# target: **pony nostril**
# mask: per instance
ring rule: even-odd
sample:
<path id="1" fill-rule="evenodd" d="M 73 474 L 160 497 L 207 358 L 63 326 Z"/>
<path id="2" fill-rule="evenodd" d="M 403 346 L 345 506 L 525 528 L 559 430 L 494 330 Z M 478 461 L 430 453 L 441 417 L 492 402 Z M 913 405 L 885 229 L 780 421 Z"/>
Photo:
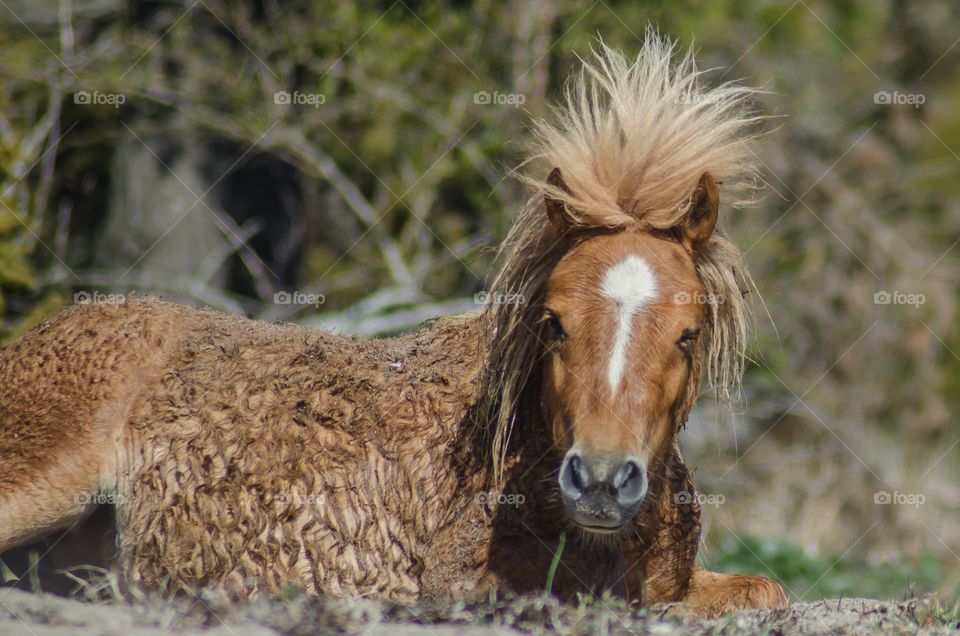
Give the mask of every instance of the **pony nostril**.
<path id="1" fill-rule="evenodd" d="M 585 487 L 583 475 L 583 463 L 579 455 L 575 455 L 571 458 L 570 465 L 571 481 L 574 488 L 578 491 L 582 491 Z"/>
<path id="2" fill-rule="evenodd" d="M 648 484 L 647 479 L 646 472 L 643 467 L 633 460 L 628 460 L 617 473 L 614 483 L 617 491 L 617 498 L 620 503 L 624 505 L 632 505 L 637 503 L 643 499 L 647 491 Z"/>
<path id="3" fill-rule="evenodd" d="M 567 456 L 561 469 L 560 482 L 561 489 L 567 497 L 577 498 L 582 494 L 586 486 L 585 468 L 582 460 L 578 454 L 573 453 Z"/>
<path id="4" fill-rule="evenodd" d="M 632 462 L 627 462 L 621 469 L 618 474 L 618 482 L 614 485 L 618 490 L 622 488 L 635 476 L 638 471 L 636 464 Z"/>

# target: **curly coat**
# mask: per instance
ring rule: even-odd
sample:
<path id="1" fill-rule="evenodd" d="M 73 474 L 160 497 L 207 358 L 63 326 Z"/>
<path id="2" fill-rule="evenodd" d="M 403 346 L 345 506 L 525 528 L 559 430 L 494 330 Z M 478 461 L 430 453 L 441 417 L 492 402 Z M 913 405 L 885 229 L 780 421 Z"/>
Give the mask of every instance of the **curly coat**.
<path id="1" fill-rule="evenodd" d="M 564 521 L 547 474 L 557 470 L 552 459 L 529 471 L 550 445 L 533 417 L 515 435 L 528 441 L 507 456 L 508 474 L 502 491 L 490 493 L 493 480 L 469 412 L 478 395 L 482 355 L 480 314 L 444 319 L 410 336 L 377 340 L 346 338 L 289 325 L 273 325 L 140 297 L 117 305 L 82 305 L 69 309 L 7 348 L 0 359 L 3 404 L 0 551 L 81 518 L 100 500 L 115 504 L 121 566 L 130 584 L 171 591 L 213 585 L 239 596 L 296 582 L 312 593 L 373 596 L 400 601 L 471 596 L 499 586 L 529 592 L 542 589 Z M 694 493 L 680 455 L 674 455 L 657 474 L 635 536 L 622 549 L 573 539 L 566 549 L 554 590 L 563 597 L 607 589 L 639 599 L 645 584 L 649 600 L 681 600 L 691 574 L 699 536 L 698 507 L 665 505 L 676 492 Z"/>

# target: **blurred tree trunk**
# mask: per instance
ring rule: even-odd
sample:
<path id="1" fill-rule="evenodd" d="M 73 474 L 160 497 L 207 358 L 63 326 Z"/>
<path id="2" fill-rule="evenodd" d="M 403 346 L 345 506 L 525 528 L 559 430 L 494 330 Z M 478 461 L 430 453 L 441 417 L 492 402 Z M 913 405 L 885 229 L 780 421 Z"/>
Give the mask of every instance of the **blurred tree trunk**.
<path id="1" fill-rule="evenodd" d="M 174 300 L 202 299 L 204 289 L 221 291 L 226 283 L 226 268 L 222 265 L 233 251 L 215 217 L 226 219 L 228 215 L 220 209 L 212 196 L 204 194 L 210 186 L 201 175 L 201 149 L 194 143 L 178 142 L 176 150 L 163 163 L 154 153 L 156 148 L 170 145 L 150 140 L 145 144 L 132 136 L 118 145 L 111 167 L 111 192 L 107 219 L 97 242 L 94 258 L 95 269 L 110 272 L 118 290 L 148 287 L 168 293 Z"/>
<path id="2" fill-rule="evenodd" d="M 2 6 L 8 10 L 0 12 L 0 21 L 15 24 L 22 22 L 35 30 L 43 31 L 57 27 L 67 18 L 71 20 L 85 21 L 100 18 L 106 15 L 118 12 L 123 8 L 123 0 L 79 0 L 75 2 L 68 0 L 5 0 Z"/>
<path id="3" fill-rule="evenodd" d="M 551 37 L 557 14 L 557 8 L 554 0 L 546 0 L 542 2 L 531 2 L 520 0 L 513 2 L 514 9 L 512 13 L 517 17 L 514 23 L 513 76 L 515 84 L 515 91 L 526 96 L 525 109 L 538 116 L 543 116 L 546 111 L 546 95 L 549 76 Z"/>

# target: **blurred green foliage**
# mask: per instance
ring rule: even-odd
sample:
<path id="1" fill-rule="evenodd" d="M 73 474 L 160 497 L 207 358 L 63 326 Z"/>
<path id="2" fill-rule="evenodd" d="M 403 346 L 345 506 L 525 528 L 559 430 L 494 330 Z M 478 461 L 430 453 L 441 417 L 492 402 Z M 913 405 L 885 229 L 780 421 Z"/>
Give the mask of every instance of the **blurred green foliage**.
<path id="1" fill-rule="evenodd" d="M 749 536 L 726 536 L 704 562 L 705 566 L 716 571 L 734 573 L 753 573 L 773 578 L 786 587 L 792 600 L 810 601 L 825 598 L 903 598 L 907 595 L 920 596 L 938 589 L 944 577 L 943 569 L 936 555 L 926 554 L 911 561 L 889 560 L 872 563 L 862 560 L 845 558 L 845 555 L 823 555 L 811 556 L 790 542 L 780 539 L 765 539 Z M 952 597 L 956 598 L 960 593 L 960 588 L 952 590 Z"/>

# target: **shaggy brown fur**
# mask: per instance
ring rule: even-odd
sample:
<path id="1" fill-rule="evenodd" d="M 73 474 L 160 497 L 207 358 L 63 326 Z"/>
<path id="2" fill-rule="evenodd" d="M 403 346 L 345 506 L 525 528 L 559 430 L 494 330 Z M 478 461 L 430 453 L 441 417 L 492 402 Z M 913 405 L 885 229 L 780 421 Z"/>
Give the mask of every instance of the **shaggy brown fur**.
<path id="1" fill-rule="evenodd" d="M 548 446 L 533 444 L 513 459 L 507 494 L 524 494 L 523 506 L 499 506 L 484 499 L 486 478 L 464 417 L 476 398 L 482 354 L 479 348 L 479 316 L 439 320 L 434 327 L 403 338 L 378 340 L 347 339 L 291 326 L 269 325 L 144 298 L 118 305 L 77 306 L 38 328 L 5 351 L 0 363 L 4 392 L 2 525 L 1 550 L 73 521 L 89 509 L 83 501 L 101 496 L 116 504 L 121 556 L 131 582 L 169 589 L 216 585 L 239 594 L 263 585 L 276 592 L 286 582 L 302 583 L 310 592 L 378 596 L 406 602 L 425 597 L 465 596 L 494 585 L 529 591 L 541 588 L 563 520 L 541 475 L 520 477 Z M 557 587 L 567 595 L 606 583 L 625 590 L 623 557 L 602 546 L 581 545 L 567 551 Z M 125 352 L 122 356 L 92 355 L 110 351 Z"/>
<path id="2" fill-rule="evenodd" d="M 270 325 L 144 298 L 121 305 L 75 306 L 5 350 L 0 365 L 5 410 L 1 434 L 3 497 L 0 501 L 0 551 L 75 520 L 91 508 L 81 502 L 101 497 L 115 504 L 122 562 L 129 582 L 170 591 L 212 585 L 242 596 L 261 587 L 277 592 L 286 583 L 300 583 L 312 592 L 373 596 L 400 601 L 473 596 L 495 586 L 528 592 L 542 589 L 560 532 L 566 525 L 544 472 L 555 472 L 556 459 L 546 459 L 536 471 L 530 471 L 550 445 L 543 433 L 510 458 L 504 495 L 523 494 L 522 505 L 496 504 L 486 492 L 488 478 L 465 417 L 478 389 L 480 316 L 443 319 L 430 328 L 402 338 L 378 340 L 345 339 L 293 326 Z M 681 600 L 686 595 L 699 537 L 699 508 L 669 504 L 675 492 L 693 493 L 693 485 L 677 453 L 657 473 L 634 535 L 622 549 L 574 537 L 567 545 L 554 588 L 562 597 L 607 589 L 651 602 Z"/>
<path id="3" fill-rule="evenodd" d="M 670 69 L 669 45 L 650 35 L 642 59 L 632 67 L 606 49 L 592 72 L 606 105 L 576 88 L 569 111 L 591 119 L 599 129 L 546 133 L 547 149 L 566 139 L 567 149 L 553 154 L 570 182 L 541 183 L 536 192 L 553 198 L 589 236 L 555 237 L 541 203 L 528 206 L 507 243 L 495 289 L 524 296 L 525 303 L 492 307 L 482 314 L 442 319 L 412 335 L 382 340 L 350 339 L 287 325 L 270 325 L 140 297 L 119 305 L 76 306 L 26 335 L 0 356 L 0 552 L 82 519 L 103 497 L 116 508 L 121 568 L 130 584 L 170 591 L 212 585 L 240 597 L 297 583 L 313 593 L 372 596 L 405 602 L 470 597 L 498 587 L 523 592 L 542 590 L 558 541 L 570 524 L 557 495 L 557 475 L 564 446 L 540 399 L 546 392 L 545 345 L 539 320 L 552 275 L 565 254 L 593 253 L 588 260 L 598 264 L 617 251 L 660 254 L 666 289 L 715 293 L 722 299 L 707 307 L 661 302 L 656 311 L 656 331 L 697 320 L 707 333 L 686 365 L 669 341 L 646 357 L 670 354 L 671 389 L 659 391 L 667 421 L 659 422 L 647 493 L 633 520 L 613 539 L 572 531 L 553 588 L 562 597 L 608 591 L 639 602 L 684 601 L 696 612 L 714 614 L 744 607 L 781 605 L 786 600 L 780 587 L 766 579 L 714 574 L 695 569 L 701 513 L 675 439 L 693 404 L 702 363 L 712 380 L 727 386 L 739 370 L 744 314 L 738 252 L 707 229 L 691 241 L 682 234 L 702 211 L 716 216 L 717 196 L 709 170 L 733 180 L 744 159 L 736 133 L 747 123 L 720 100 L 689 108 L 675 96 L 698 96 L 689 65 Z M 572 151 L 582 142 L 609 149 L 608 133 L 632 151 L 609 159 L 638 160 L 631 136 L 645 131 L 633 126 L 609 128 L 639 116 L 665 147 L 673 146 L 699 180 L 668 186 L 668 170 L 627 170 L 633 185 L 616 197 L 616 211 L 601 190 L 615 162 Z M 562 278 L 582 275 L 568 263 Z M 580 208 L 583 198 L 588 192 L 596 206 Z M 654 108 L 660 119 L 650 119 L 641 106 Z M 646 208 L 630 203 L 643 194 Z M 701 140 L 719 145 L 708 153 Z M 687 137 L 682 124 L 700 132 Z"/>

